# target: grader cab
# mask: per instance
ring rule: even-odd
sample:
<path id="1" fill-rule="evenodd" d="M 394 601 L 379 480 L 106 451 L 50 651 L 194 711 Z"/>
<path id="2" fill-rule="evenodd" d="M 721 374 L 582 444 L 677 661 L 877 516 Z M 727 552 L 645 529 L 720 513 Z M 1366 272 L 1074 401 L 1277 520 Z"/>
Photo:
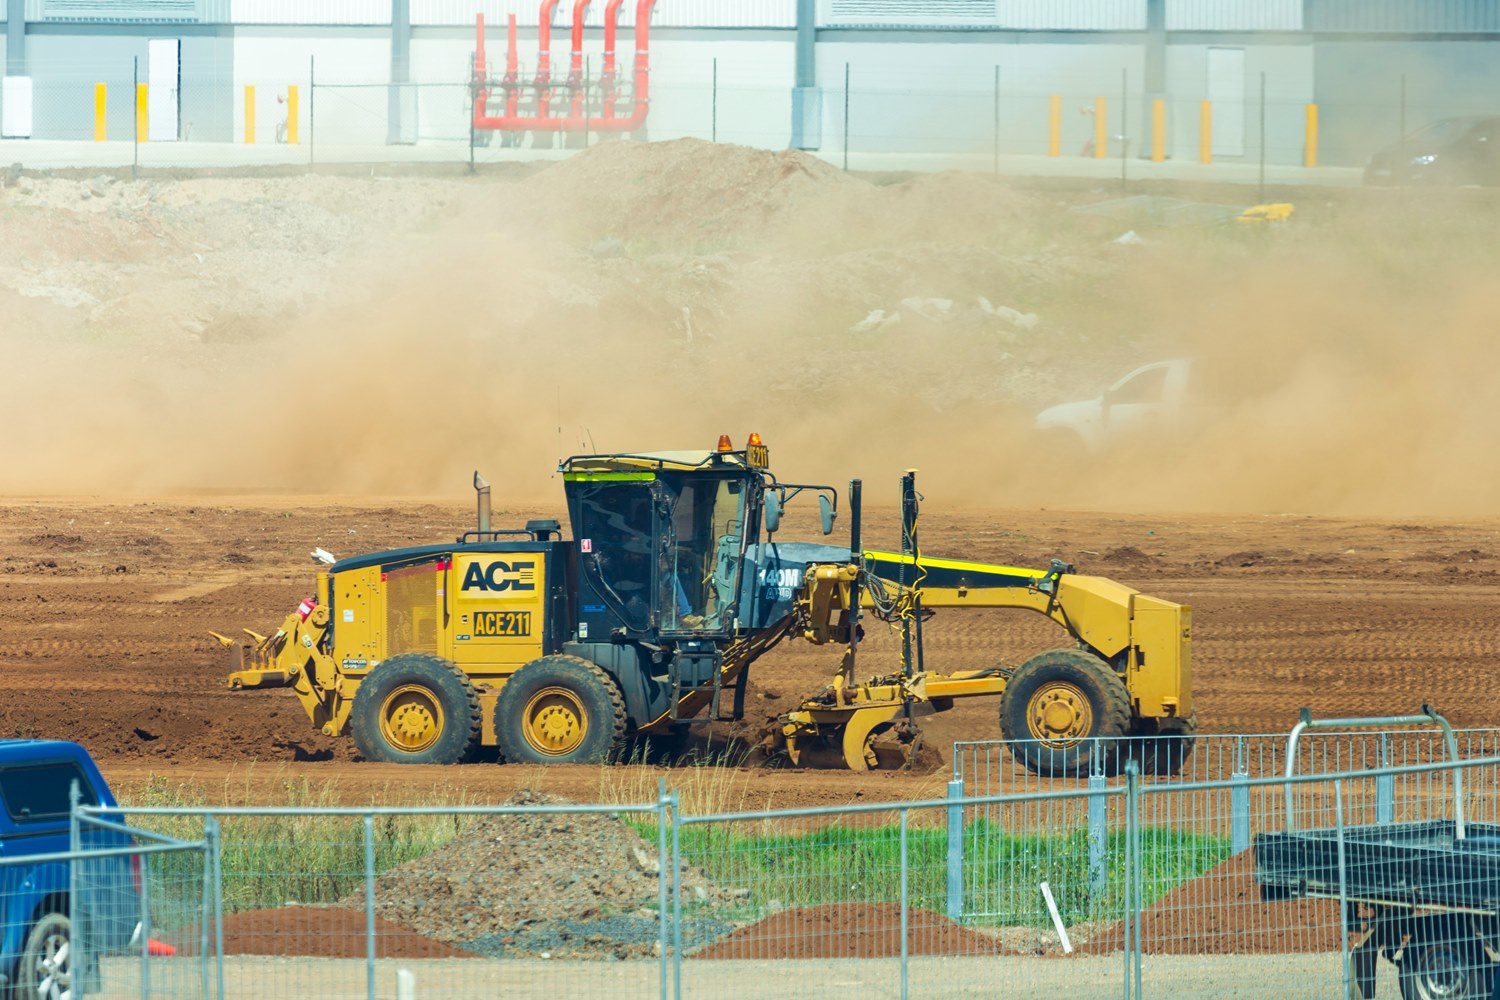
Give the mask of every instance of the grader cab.
<path id="1" fill-rule="evenodd" d="M 723 437 L 715 450 L 573 456 L 561 462 L 573 538 L 554 521 L 534 521 L 517 530 L 491 527 L 488 485 L 477 475 L 479 524 L 453 543 L 392 550 L 333 562 L 318 578 L 317 591 L 270 637 L 252 633 L 249 645 L 216 636 L 236 652 L 231 688 L 290 687 L 325 735 L 351 734 L 366 760 L 452 764 L 491 744 L 506 761 L 571 763 L 616 760 L 635 742 L 680 743 L 693 724 L 743 719 L 751 665 L 785 637 L 844 647 L 832 683 L 775 724 L 765 749 L 795 764 L 830 762 L 857 769 L 901 765 L 920 743 L 919 715 L 947 709 L 959 697 L 1000 696 L 999 727 L 1027 766 L 1046 773 L 1078 773 L 1104 738 L 1137 733 L 1174 733 L 1179 748 L 1160 760 L 1175 768 L 1191 744 L 1194 718 L 1190 689 L 1190 610 L 1058 563 L 1042 571 L 930 558 L 921 552 L 914 473 L 903 478 L 903 551 L 871 552 L 861 547 L 861 484 L 854 480 L 848 493 L 849 545 L 783 542 L 776 535 L 785 506 L 805 494 L 817 496 L 825 536 L 835 529 L 840 497 L 830 486 L 783 483 L 770 471 L 766 446 L 754 434 L 742 450 Z M 1040 654 L 1022 664 L 939 675 L 924 669 L 923 625 L 934 608 L 1024 608 L 1049 616 L 1069 634 L 1074 646 Z M 884 621 L 902 633 L 901 656 L 866 675 L 859 645 L 865 619 Z"/>

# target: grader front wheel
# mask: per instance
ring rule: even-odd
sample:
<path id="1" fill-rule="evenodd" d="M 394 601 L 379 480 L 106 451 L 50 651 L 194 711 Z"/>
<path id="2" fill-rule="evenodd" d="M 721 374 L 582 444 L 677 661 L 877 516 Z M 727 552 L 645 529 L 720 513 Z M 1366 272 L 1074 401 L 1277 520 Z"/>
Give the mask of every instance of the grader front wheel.
<path id="1" fill-rule="evenodd" d="M 1108 740 L 1125 735 L 1130 722 L 1129 697 L 1124 684 L 1105 661 L 1081 650 L 1064 649 L 1046 652 L 1033 657 L 1016 670 L 1003 693 L 1000 709 L 1000 723 L 1003 736 L 1012 743 L 1012 753 L 1029 769 L 1041 775 L 1074 775 L 1088 772 L 1094 754 L 1109 753 Z"/>

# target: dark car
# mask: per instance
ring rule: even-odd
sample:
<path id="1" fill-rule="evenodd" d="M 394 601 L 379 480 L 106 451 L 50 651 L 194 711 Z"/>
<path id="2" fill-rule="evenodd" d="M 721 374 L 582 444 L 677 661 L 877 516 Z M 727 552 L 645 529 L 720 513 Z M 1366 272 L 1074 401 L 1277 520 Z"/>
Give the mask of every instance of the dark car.
<path id="1" fill-rule="evenodd" d="M 1364 172 L 1366 184 L 1500 184 L 1500 116 L 1470 116 L 1445 119 L 1427 125 L 1398 142 L 1379 151 L 1372 156 Z"/>
<path id="2" fill-rule="evenodd" d="M 70 849 L 71 788 L 77 784 L 82 804 L 114 806 L 116 802 L 87 751 L 78 744 L 60 741 L 0 740 L 0 868 L 0 996 L 39 1000 L 81 995 L 74 987 L 73 919 L 85 920 L 85 946 L 91 955 L 123 951 L 130 946 L 139 921 L 140 855 L 126 855 L 71 862 L 56 857 Z M 81 831 L 81 848 L 112 849 L 134 846 L 131 837 L 115 830 L 92 828 Z M 70 900 L 69 893 L 75 887 L 81 890 L 80 900 Z"/>

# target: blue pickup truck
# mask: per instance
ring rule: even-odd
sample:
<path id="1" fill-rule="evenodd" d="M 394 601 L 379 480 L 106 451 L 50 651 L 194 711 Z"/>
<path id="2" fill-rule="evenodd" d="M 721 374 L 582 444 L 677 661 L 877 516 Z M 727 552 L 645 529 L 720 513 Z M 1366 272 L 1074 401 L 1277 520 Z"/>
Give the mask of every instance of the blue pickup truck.
<path id="1" fill-rule="evenodd" d="M 86 921 L 83 945 L 90 956 L 129 948 L 139 923 L 140 855 L 92 858 L 83 862 L 45 858 L 70 850 L 70 794 L 75 781 L 84 804 L 114 806 L 115 800 L 87 751 L 77 744 L 62 741 L 0 740 L 0 996 L 23 1000 L 55 1000 L 82 995 L 83 990 L 74 990 L 73 919 L 81 915 Z M 92 827 L 81 837 L 83 849 L 105 849 L 132 846 L 127 834 Z M 82 898 L 75 907 L 69 893 L 77 887 Z"/>

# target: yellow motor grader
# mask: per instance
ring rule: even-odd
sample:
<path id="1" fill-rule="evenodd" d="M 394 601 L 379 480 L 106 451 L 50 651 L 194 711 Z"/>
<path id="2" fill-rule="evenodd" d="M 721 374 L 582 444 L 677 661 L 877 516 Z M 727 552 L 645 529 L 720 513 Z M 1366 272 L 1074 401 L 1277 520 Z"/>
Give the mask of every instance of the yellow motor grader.
<path id="1" fill-rule="evenodd" d="M 841 498 L 832 486 L 783 483 L 770 471 L 768 449 L 756 434 L 740 449 L 723 436 L 714 450 L 577 455 L 561 462 L 573 538 L 555 521 L 533 521 L 521 528 L 492 528 L 489 486 L 476 474 L 478 526 L 451 543 L 402 548 L 330 562 L 316 589 L 274 634 L 242 643 L 214 633 L 235 655 L 230 688 L 290 687 L 325 735 L 350 734 L 367 760 L 424 763 L 462 762 L 482 745 L 497 746 L 503 760 L 539 763 L 605 762 L 640 740 L 672 746 L 693 724 L 743 719 L 750 667 L 786 636 L 844 648 L 833 682 L 774 725 L 766 749 L 795 765 L 833 760 L 855 770 L 905 764 L 921 741 L 916 719 L 965 697 L 999 695 L 999 728 L 1023 763 L 1037 772 L 1074 774 L 1098 764 L 1116 736 L 1164 733 L 1176 749 L 1147 761 L 1175 770 L 1190 747 L 1195 723 L 1190 687 L 1190 610 L 1056 561 L 1044 571 L 928 557 L 921 551 L 915 473 L 902 478 L 902 552 L 866 551 L 861 544 L 861 483 L 853 480 L 848 491 L 849 546 L 781 541 L 777 534 L 786 504 L 805 494 L 818 498 L 824 536 L 832 533 Z M 941 675 L 924 669 L 923 623 L 938 608 L 1025 608 L 1050 617 L 1073 643 L 1018 664 Z M 901 632 L 900 660 L 867 672 L 859 648 L 865 618 L 883 620 Z"/>

